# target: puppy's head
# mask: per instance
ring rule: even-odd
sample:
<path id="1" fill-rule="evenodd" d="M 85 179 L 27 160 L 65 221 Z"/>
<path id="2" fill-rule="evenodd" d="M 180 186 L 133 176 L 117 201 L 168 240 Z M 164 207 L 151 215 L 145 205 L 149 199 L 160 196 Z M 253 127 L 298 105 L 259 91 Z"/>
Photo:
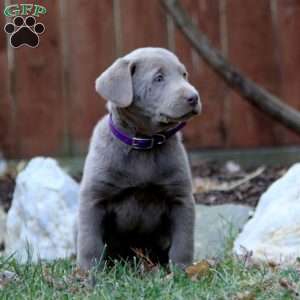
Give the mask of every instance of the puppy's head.
<path id="1" fill-rule="evenodd" d="M 188 81 L 188 77 L 187 72 L 184 66 L 173 53 L 165 49 L 159 48 L 140 48 L 117 60 L 96 79 L 96 91 L 104 98 L 109 101 L 112 108 L 114 108 L 129 121 L 133 123 L 137 129 L 144 133 L 155 132 L 164 128 L 173 126 L 177 123 L 188 119 L 201 112 L 201 105 L 199 95 L 197 91 Z"/>

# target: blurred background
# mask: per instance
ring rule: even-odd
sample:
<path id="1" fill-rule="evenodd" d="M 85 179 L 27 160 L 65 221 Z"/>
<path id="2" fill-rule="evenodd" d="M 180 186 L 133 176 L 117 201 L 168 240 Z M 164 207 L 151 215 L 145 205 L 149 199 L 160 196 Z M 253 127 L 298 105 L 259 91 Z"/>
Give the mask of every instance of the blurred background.
<path id="1" fill-rule="evenodd" d="M 24 158 L 37 155 L 70 156 L 85 154 L 87 149 L 92 130 L 98 119 L 106 113 L 105 102 L 94 92 L 94 79 L 118 57 L 138 47 L 153 46 L 165 47 L 175 52 L 186 66 L 190 74 L 190 80 L 200 92 L 203 105 L 203 115 L 192 120 L 184 130 L 184 141 L 189 150 L 206 149 L 232 149 L 289 146 L 300 144 L 299 137 L 252 106 L 226 85 L 199 56 L 165 11 L 159 0 L 94 0 L 8 1 L 1 0 L 1 11 L 7 5 L 13 3 L 37 3 L 47 7 L 48 13 L 37 20 L 45 24 L 46 30 L 41 38 L 39 47 L 35 49 L 24 47 L 13 49 L 8 43 L 9 36 L 2 29 L 9 18 L 0 13 L 0 151 L 8 158 Z M 234 65 L 250 78 L 296 109 L 300 109 L 300 0 L 181 0 L 182 4 L 198 27 L 205 33 L 215 47 Z"/>

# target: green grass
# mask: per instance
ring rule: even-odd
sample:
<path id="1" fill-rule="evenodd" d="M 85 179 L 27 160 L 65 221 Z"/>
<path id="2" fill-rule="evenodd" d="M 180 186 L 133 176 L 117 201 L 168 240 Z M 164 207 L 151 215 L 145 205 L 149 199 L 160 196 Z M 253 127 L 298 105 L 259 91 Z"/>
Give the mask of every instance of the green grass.
<path id="1" fill-rule="evenodd" d="M 185 272 L 175 269 L 155 268 L 150 271 L 145 271 L 145 261 L 135 261 L 131 263 L 121 262 L 115 262 L 110 267 L 106 266 L 102 269 L 94 268 L 89 275 L 80 272 L 76 267 L 74 259 L 59 260 L 49 263 L 44 262 L 20 264 L 13 258 L 0 257 L 0 300 L 37 299 L 52 299 L 56 300 L 63 299 L 134 299 L 159 300 L 178 299 L 237 300 L 253 300 L 260 299 L 271 300 L 300 299 L 298 292 L 300 288 L 300 260 L 293 267 L 279 268 L 273 265 L 259 264 L 261 265 L 251 263 L 251 257 L 243 261 L 235 258 L 231 253 L 234 239 L 237 233 L 229 224 L 224 253 L 220 253 L 222 259 L 210 261 L 210 267 L 202 275 L 195 279 L 191 279 Z M 1 275 L 5 270 L 17 274 L 14 280 L 2 280 Z"/>
<path id="2" fill-rule="evenodd" d="M 175 270 L 173 276 L 168 276 L 168 270 L 160 269 L 150 272 L 141 272 L 141 264 L 117 263 L 113 266 L 100 271 L 92 271 L 93 276 L 87 277 L 77 271 L 73 260 L 61 260 L 51 263 L 28 263 L 23 265 L 19 264 L 13 259 L 0 258 L 0 272 L 7 270 L 17 273 L 17 278 L 3 285 L 0 291 L 0 299 L 23 299 L 142 299 L 231 299 L 241 299 L 245 300 L 260 299 L 272 300 L 277 299 L 297 299 L 297 289 L 300 285 L 298 271 L 292 268 L 282 269 L 277 269 L 267 266 L 248 266 L 229 255 L 223 258 L 215 267 L 210 268 L 207 274 L 193 281 L 183 272 Z M 282 281 L 288 284 L 279 283 Z"/>

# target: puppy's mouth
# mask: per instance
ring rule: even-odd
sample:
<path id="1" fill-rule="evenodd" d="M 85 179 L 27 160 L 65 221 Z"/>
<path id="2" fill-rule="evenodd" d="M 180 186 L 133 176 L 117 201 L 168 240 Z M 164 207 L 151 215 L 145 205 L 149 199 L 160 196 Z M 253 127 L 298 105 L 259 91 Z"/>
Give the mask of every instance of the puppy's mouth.
<path id="1" fill-rule="evenodd" d="M 180 122 L 185 121 L 198 114 L 199 113 L 197 110 L 193 110 L 181 116 L 177 117 L 175 117 L 162 113 L 159 114 L 159 122 L 165 124 L 179 123 Z"/>

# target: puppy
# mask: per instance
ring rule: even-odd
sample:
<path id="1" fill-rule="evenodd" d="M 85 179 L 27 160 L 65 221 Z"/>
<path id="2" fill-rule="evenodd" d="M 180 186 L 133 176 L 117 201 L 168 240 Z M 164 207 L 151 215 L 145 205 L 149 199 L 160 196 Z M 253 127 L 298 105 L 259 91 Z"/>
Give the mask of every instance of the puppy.
<path id="1" fill-rule="evenodd" d="M 102 257 L 105 246 L 107 256 L 133 256 L 133 248 L 145 249 L 151 258 L 161 263 L 171 262 L 181 268 L 191 264 L 193 259 L 194 225 L 195 212 L 192 191 L 192 181 L 186 153 L 178 133 L 187 120 L 200 112 L 201 106 L 198 92 L 188 81 L 186 69 L 174 54 L 163 48 L 140 48 L 115 61 L 96 81 L 96 90 L 108 103 L 109 114 L 105 116 L 99 121 L 94 130 L 85 164 L 80 194 L 77 248 L 77 263 L 83 270 L 88 270 Z"/>

